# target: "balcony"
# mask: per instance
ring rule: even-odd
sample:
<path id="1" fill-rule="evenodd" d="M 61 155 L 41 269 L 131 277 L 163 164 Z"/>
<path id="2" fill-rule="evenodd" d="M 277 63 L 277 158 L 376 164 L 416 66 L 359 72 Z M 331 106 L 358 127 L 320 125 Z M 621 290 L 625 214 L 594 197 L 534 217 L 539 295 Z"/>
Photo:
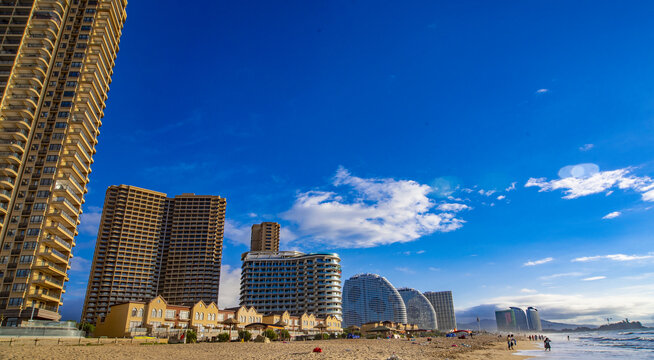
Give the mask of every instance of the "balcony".
<path id="1" fill-rule="evenodd" d="M 59 237 L 54 235 L 48 235 L 44 240 L 47 245 L 59 247 L 65 251 L 66 251 L 70 252 L 72 248 L 71 244 L 63 240 Z"/>
<path id="2" fill-rule="evenodd" d="M 40 252 L 39 255 L 44 257 L 54 262 L 54 263 L 67 264 L 68 262 L 68 256 L 55 249 L 51 248 L 46 248 L 45 250 Z"/>
<path id="3" fill-rule="evenodd" d="M 66 267 L 64 266 L 59 265 L 49 261 L 41 260 L 40 259 L 35 267 L 37 269 L 59 276 L 66 276 Z"/>
<path id="4" fill-rule="evenodd" d="M 0 152 L 0 157 L 2 157 L 2 158 L 14 161 L 15 164 L 20 164 L 21 159 L 21 155 L 19 153 L 15 152 L 11 152 L 3 151 L 5 152 Z"/>
<path id="5" fill-rule="evenodd" d="M 63 290 L 64 284 L 64 280 L 59 280 L 50 276 L 40 276 L 33 279 L 33 283 L 38 284 L 44 286 L 54 287 L 58 289 Z"/>
<path id="6" fill-rule="evenodd" d="M 9 191 L 4 189 L 0 189 L 0 199 L 4 199 L 5 200 L 10 201 L 12 193 Z"/>
<path id="7" fill-rule="evenodd" d="M 0 164 L 0 174 L 3 175 L 7 175 L 15 177 L 17 176 L 18 168 L 16 165 L 6 164 Z"/>
<path id="8" fill-rule="evenodd" d="M 37 298 L 45 301 L 56 302 L 58 303 L 60 300 L 60 294 L 53 291 L 50 291 L 43 289 L 42 290 L 29 293 L 28 297 L 31 298 Z"/>
<path id="9" fill-rule="evenodd" d="M 59 223 L 53 222 L 51 225 L 46 228 L 47 229 L 49 233 L 58 235 L 65 239 L 67 239 L 71 242 L 73 242 L 75 236 L 74 232 L 66 228 L 66 227 Z"/>
<path id="10" fill-rule="evenodd" d="M 7 149 L 12 152 L 16 152 L 18 151 L 23 152 L 25 144 L 25 142 L 20 141 L 16 140 L 6 139 L 0 139 L 0 149 L 7 150 Z"/>
<path id="11" fill-rule="evenodd" d="M 82 199 L 74 191 L 81 191 L 71 185 L 68 181 L 62 180 L 57 180 L 55 184 L 54 191 L 63 193 L 75 202 L 77 206 L 82 205 Z"/>

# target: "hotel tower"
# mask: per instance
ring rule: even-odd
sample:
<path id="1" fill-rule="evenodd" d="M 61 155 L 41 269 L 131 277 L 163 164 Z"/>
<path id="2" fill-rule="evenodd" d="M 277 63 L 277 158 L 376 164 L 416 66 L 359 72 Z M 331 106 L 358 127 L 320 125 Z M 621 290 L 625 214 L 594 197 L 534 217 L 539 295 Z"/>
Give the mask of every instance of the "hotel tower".
<path id="1" fill-rule="evenodd" d="M 275 222 L 262 222 L 264 223 L 251 225 L 251 251 L 279 251 L 280 233 L 280 224 Z"/>
<path id="2" fill-rule="evenodd" d="M 98 137 L 126 13 L 126 0 L 1 0 L 0 5 L 0 89 L 2 96 L 0 107 L 0 280 L 0 315 L 7 319 L 7 324 L 15 324 L 19 318 L 57 320 L 73 247 Z"/>
<path id="3" fill-rule="evenodd" d="M 201 300 L 207 303 L 218 302 L 218 296 L 226 200 L 218 196 L 184 194 L 169 198 L 163 193 L 125 185 L 109 187 L 106 194 L 91 272 L 89 278 L 82 320 L 94 324 L 98 316 L 104 317 L 111 305 L 131 301 L 145 301 L 160 295 L 172 304 L 191 306 Z"/>

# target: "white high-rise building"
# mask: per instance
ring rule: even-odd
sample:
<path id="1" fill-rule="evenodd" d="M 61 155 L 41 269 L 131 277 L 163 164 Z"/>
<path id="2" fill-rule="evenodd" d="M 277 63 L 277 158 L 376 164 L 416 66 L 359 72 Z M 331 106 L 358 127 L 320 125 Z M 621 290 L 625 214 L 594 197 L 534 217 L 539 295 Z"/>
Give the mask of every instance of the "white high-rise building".
<path id="1" fill-rule="evenodd" d="M 437 318 L 438 330 L 443 331 L 449 331 L 457 328 L 453 302 L 452 291 L 442 291 L 440 292 L 426 292 L 423 294 L 431 303 L 436 313 Z"/>

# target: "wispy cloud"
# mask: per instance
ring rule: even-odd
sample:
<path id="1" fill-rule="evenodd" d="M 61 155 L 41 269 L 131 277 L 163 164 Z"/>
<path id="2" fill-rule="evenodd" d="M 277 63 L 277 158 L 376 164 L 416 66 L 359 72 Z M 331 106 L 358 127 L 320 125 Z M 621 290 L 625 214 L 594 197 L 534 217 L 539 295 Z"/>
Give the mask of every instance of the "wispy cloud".
<path id="1" fill-rule="evenodd" d="M 641 194 L 643 201 L 654 201 L 654 180 L 647 176 L 636 176 L 631 174 L 633 170 L 632 168 L 626 168 L 609 171 L 599 171 L 599 167 L 594 164 L 580 164 L 563 167 L 559 172 L 560 179 L 548 181 L 546 178 L 530 178 L 525 185 L 525 187 L 538 187 L 540 192 L 547 192 L 557 190 L 563 190 L 565 194 L 564 199 L 573 199 L 607 191 L 615 187 L 624 190 L 633 190 Z"/>
<path id="2" fill-rule="evenodd" d="M 533 261 L 529 261 L 523 264 L 523 266 L 534 266 L 544 264 L 550 262 L 554 260 L 554 258 L 550 257 L 549 257 L 542 259 Z"/>
<path id="3" fill-rule="evenodd" d="M 587 262 L 600 260 L 605 259 L 616 261 L 633 261 L 650 259 L 654 258 L 654 254 L 650 253 L 646 255 L 631 255 L 619 254 L 603 255 L 580 257 L 576 258 L 570 261 L 575 262 Z"/>
<path id="4" fill-rule="evenodd" d="M 506 197 L 505 195 L 501 195 L 497 197 L 497 200 L 502 200 L 506 198 Z"/>
<path id="5" fill-rule="evenodd" d="M 441 270 L 440 268 L 432 267 L 427 268 L 431 271 L 439 271 Z"/>
<path id="6" fill-rule="evenodd" d="M 508 192 L 512 191 L 516 189 L 517 182 L 512 182 L 509 187 L 506 188 L 505 191 Z"/>
<path id="7" fill-rule="evenodd" d="M 542 88 L 535 91 L 536 94 L 544 94 L 550 91 L 548 90 L 550 89 L 545 88 Z"/>
<path id="8" fill-rule="evenodd" d="M 519 291 L 522 293 L 526 293 L 531 294 L 536 293 L 539 291 L 532 289 L 524 288 Z"/>
<path id="9" fill-rule="evenodd" d="M 604 219 L 613 219 L 618 217 L 621 216 L 622 213 L 620 211 L 616 211 L 608 214 L 601 218 Z"/>
<path id="10" fill-rule="evenodd" d="M 349 171 L 340 167 L 332 181 L 334 191 L 315 190 L 299 193 L 291 209 L 280 215 L 285 219 L 297 224 L 298 239 L 345 248 L 362 248 L 395 243 L 405 243 L 436 232 L 446 232 L 455 230 L 463 226 L 464 221 L 456 217 L 456 211 L 463 209 L 462 204 L 449 205 L 448 211 L 438 209 L 442 204 L 437 206 L 428 196 L 432 191 L 432 187 L 410 180 L 398 180 L 387 178 L 362 178 L 351 175 Z"/>
<path id="11" fill-rule="evenodd" d="M 582 279 L 582 281 L 594 281 L 606 279 L 606 276 L 596 276 L 594 277 L 590 277 Z"/>
<path id="12" fill-rule="evenodd" d="M 458 212 L 463 210 L 467 210 L 471 209 L 471 207 L 467 205 L 458 203 L 444 203 L 439 205 L 437 208 L 439 211 L 448 212 Z"/>
<path id="13" fill-rule="evenodd" d="M 81 214 L 80 223 L 78 227 L 80 233 L 86 235 L 95 236 L 98 232 L 100 221 L 101 223 L 102 207 L 90 206 Z"/>
<path id="14" fill-rule="evenodd" d="M 415 272 L 415 271 L 407 267 L 395 267 L 395 270 L 408 274 L 414 274 Z"/>
<path id="15" fill-rule="evenodd" d="M 545 280 L 545 281 L 559 278 L 570 277 L 577 277 L 582 276 L 585 274 L 578 272 L 569 272 L 567 273 L 560 273 L 542 276 L 540 278 L 541 280 Z"/>
<path id="16" fill-rule="evenodd" d="M 583 146 L 579 147 L 579 150 L 583 152 L 589 151 L 589 150 L 593 149 L 595 145 L 590 143 L 588 144 L 584 144 Z"/>
<path id="17" fill-rule="evenodd" d="M 234 268 L 232 269 L 230 265 L 222 265 L 220 275 L 219 294 L 218 307 L 223 308 L 238 306 L 239 304 L 240 288 L 241 268 Z"/>
<path id="18" fill-rule="evenodd" d="M 225 221 L 224 238 L 234 244 L 238 245 L 242 245 L 249 246 L 251 241 L 251 225 L 244 225 L 229 219 Z"/>

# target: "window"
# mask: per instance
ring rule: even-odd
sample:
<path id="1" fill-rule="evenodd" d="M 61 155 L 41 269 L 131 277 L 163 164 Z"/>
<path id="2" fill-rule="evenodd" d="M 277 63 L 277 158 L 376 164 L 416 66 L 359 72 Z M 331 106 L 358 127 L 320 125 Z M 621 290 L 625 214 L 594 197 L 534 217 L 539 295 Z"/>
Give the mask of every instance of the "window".
<path id="1" fill-rule="evenodd" d="M 10 298 L 9 301 L 9 305 L 12 306 L 18 306 L 22 305 L 23 301 L 23 299 L 21 298 Z"/>
<path id="2" fill-rule="evenodd" d="M 27 236 L 38 236 L 40 233 L 40 229 L 36 228 L 31 228 L 27 230 Z"/>
<path id="3" fill-rule="evenodd" d="M 35 203 L 33 207 L 34 210 L 45 210 L 46 208 L 46 203 Z"/>
<path id="4" fill-rule="evenodd" d="M 62 101 L 60 105 L 60 107 L 65 108 L 70 108 L 72 106 L 72 102 L 68 101 Z"/>
<path id="5" fill-rule="evenodd" d="M 31 216 L 30 221 L 30 223 L 41 223 L 43 220 L 43 216 Z"/>
<path id="6" fill-rule="evenodd" d="M 137 316 L 137 310 L 136 308 L 132 308 L 131 316 L 133 317 Z"/>
<path id="7" fill-rule="evenodd" d="M 52 139 L 55 140 L 60 140 L 64 138 L 64 134 L 62 133 L 55 133 L 52 135 Z"/>
<path id="8" fill-rule="evenodd" d="M 171 319 L 175 318 L 175 310 L 166 310 L 166 317 L 167 319 Z"/>
<path id="9" fill-rule="evenodd" d="M 30 250 L 32 250 L 36 248 L 36 245 L 37 243 L 33 241 L 27 241 L 29 242 L 25 242 L 23 246 L 23 249 Z"/>
<path id="10" fill-rule="evenodd" d="M 145 309 L 141 308 L 139 309 L 138 310 L 138 317 L 142 317 L 144 312 L 144 310 Z"/>
<path id="11" fill-rule="evenodd" d="M 79 37 L 79 39 L 84 40 L 88 39 L 89 37 L 89 35 L 87 34 L 80 34 Z"/>
<path id="12" fill-rule="evenodd" d="M 155 318 L 153 317 L 156 317 L 157 313 L 156 309 L 152 309 L 151 316 L 151 317 Z"/>
<path id="13" fill-rule="evenodd" d="M 73 57 L 76 58 L 84 58 L 84 53 L 74 53 Z"/>
<path id="14" fill-rule="evenodd" d="M 157 317 L 160 318 L 162 317 L 162 311 L 160 308 L 157 313 Z"/>
<path id="15" fill-rule="evenodd" d="M 83 20 L 85 22 L 91 22 L 92 24 L 93 20 L 93 17 L 84 17 Z"/>
<path id="16" fill-rule="evenodd" d="M 64 91 L 63 96 L 66 97 L 73 97 L 75 94 L 75 92 L 73 91 Z M 75 64 L 82 64 L 80 63 L 72 63 Z"/>
<path id="17" fill-rule="evenodd" d="M 199 320 L 199 314 L 197 311 L 195 314 L 195 320 Z"/>
<path id="18" fill-rule="evenodd" d="M 67 81 L 65 84 L 66 87 L 75 87 L 77 84 L 77 82 L 75 81 Z"/>
<path id="19" fill-rule="evenodd" d="M 53 144 L 49 145 L 49 150 L 53 151 L 57 151 L 61 149 L 61 145 L 59 144 Z"/>
<path id="20" fill-rule="evenodd" d="M 56 167 L 44 167 L 43 172 L 45 174 L 54 174 L 56 171 Z M 47 197 L 46 195 L 45 197 Z M 38 198 L 38 195 L 37 196 Z"/>
<path id="21" fill-rule="evenodd" d="M 9 257 L 7 256 L 0 256 L 0 264 L 6 264 L 8 261 Z"/>
<path id="22" fill-rule="evenodd" d="M 49 162 L 56 162 L 58 160 L 58 156 L 56 155 L 49 155 L 46 157 L 46 161 Z"/>
<path id="23" fill-rule="evenodd" d="M 60 118 L 65 118 L 69 116 L 70 114 L 70 113 L 66 111 L 62 111 L 60 112 L 59 112 L 57 116 Z M 57 123 L 56 125 L 59 124 L 61 123 Z M 73 84 L 72 86 L 74 86 Z"/>
<path id="24" fill-rule="evenodd" d="M 34 256 L 28 255 L 24 255 L 20 257 L 20 263 L 23 264 L 27 264 L 32 263 L 33 257 Z M 37 228 L 36 230 L 38 230 Z"/>
<path id="25" fill-rule="evenodd" d="M 14 284 L 12 288 L 12 291 L 24 291 L 26 286 L 25 284 Z"/>
<path id="26" fill-rule="evenodd" d="M 30 270 L 28 269 L 20 269 L 16 271 L 16 277 L 19 278 L 26 278 L 29 276 L 30 272 Z"/>
<path id="27" fill-rule="evenodd" d="M 89 31 L 91 30 L 91 26 L 81 26 L 81 31 Z"/>
<path id="28" fill-rule="evenodd" d="M 189 312 L 187 311 L 180 311 L 180 312 L 179 316 L 181 320 L 188 320 L 189 314 Z"/>

